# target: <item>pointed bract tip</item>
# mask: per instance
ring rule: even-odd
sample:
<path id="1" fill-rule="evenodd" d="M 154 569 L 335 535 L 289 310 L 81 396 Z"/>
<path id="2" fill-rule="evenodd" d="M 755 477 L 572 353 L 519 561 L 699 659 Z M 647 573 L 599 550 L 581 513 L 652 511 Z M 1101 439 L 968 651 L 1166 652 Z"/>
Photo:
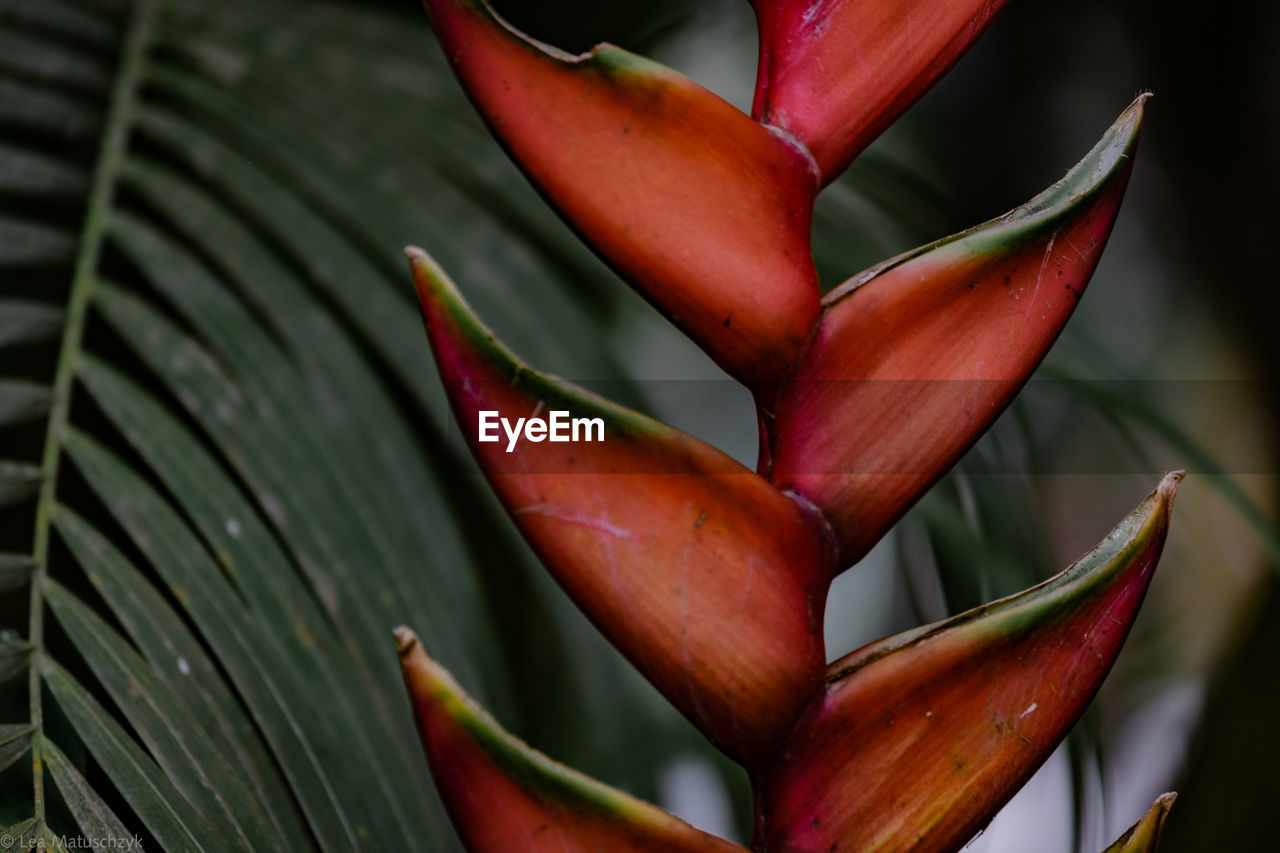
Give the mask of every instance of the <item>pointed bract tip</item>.
<path id="1" fill-rule="evenodd" d="M 412 630 L 405 626 L 399 626 L 393 631 L 397 644 L 397 652 L 402 657 L 406 656 L 412 652 L 414 648 L 419 642 L 418 638 Z"/>
<path id="2" fill-rule="evenodd" d="M 1170 497 L 1182 473 L 1170 474 L 1090 552 L 1061 573 L 1032 588 L 956 616 L 865 646 L 829 666 L 825 693 L 799 723 L 781 760 L 775 764 L 765 794 L 770 849 L 825 851 L 835 841 L 851 850 L 956 851 L 997 813 L 1070 732 L 1106 678 L 1137 615 L 1166 538 Z M 1108 853 L 1151 853 L 1168 800 L 1164 799 Z M 879 787 L 850 784 L 850 780 L 893 779 Z"/>
<path id="3" fill-rule="evenodd" d="M 1139 94 L 1126 110 L 1122 113 L 1117 122 L 1117 125 L 1127 122 L 1131 122 L 1135 125 L 1135 129 L 1141 125 L 1145 110 L 1146 103 L 1153 95 L 1149 92 L 1144 92 Z"/>
<path id="4" fill-rule="evenodd" d="M 1157 488 L 1158 494 L 1167 502 L 1172 502 L 1178 492 L 1180 485 L 1186 474 L 1186 470 L 1176 470 L 1166 474 Z"/>
<path id="5" fill-rule="evenodd" d="M 404 249 L 415 281 L 415 287 L 420 300 L 425 299 L 428 294 L 457 292 L 456 287 L 441 267 L 431 255 L 421 248 L 414 246 L 409 246 Z"/>
<path id="6" fill-rule="evenodd" d="M 1165 821 L 1177 795 L 1171 792 L 1160 795 L 1141 819 L 1114 843 L 1103 853 L 1155 853 Z"/>
<path id="7" fill-rule="evenodd" d="M 562 853 L 567 850 L 628 851 L 635 853 L 747 853 L 743 848 L 709 835 L 656 808 L 560 764 L 509 733 L 462 688 L 444 668 L 429 660 L 410 630 L 399 627 L 395 635 L 411 639 L 412 654 L 403 662 L 405 682 L 428 763 L 450 816 L 467 850 L 477 853 Z"/>
<path id="8" fill-rule="evenodd" d="M 443 273 L 432 257 L 422 248 L 415 246 L 406 246 L 404 252 L 416 277 L 421 279 L 424 272 L 434 277 L 440 277 Z"/>

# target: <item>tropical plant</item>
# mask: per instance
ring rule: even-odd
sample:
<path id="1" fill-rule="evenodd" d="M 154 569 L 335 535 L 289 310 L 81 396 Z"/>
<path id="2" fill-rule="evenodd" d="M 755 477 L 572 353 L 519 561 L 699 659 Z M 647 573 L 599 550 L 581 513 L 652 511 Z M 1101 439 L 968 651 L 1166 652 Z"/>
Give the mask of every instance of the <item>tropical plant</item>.
<path id="1" fill-rule="evenodd" d="M 636 382 L 635 352 L 653 353 L 651 313 L 546 208 L 492 144 L 434 49 L 420 8 L 393 14 L 369 0 L 0 0 L 0 672 L 0 834 L 16 846 L 131 845 L 170 850 L 460 850 L 422 754 L 390 630 L 411 623 L 430 652 L 506 724 L 535 746 L 644 800 L 665 801 L 656 779 L 674 760 L 693 754 L 747 804 L 747 780 L 627 665 L 549 581 L 474 471 L 433 372 L 400 247 L 420 241 L 466 285 L 468 302 L 525 358 L 551 371 L 598 380 L 626 405 L 673 422 L 681 415 Z M 966 524 L 966 479 L 949 478 L 914 518 L 929 534 L 943 565 L 952 612 L 989 598 L 990 567 L 1001 590 L 1044 578 L 1040 519 L 995 487 L 976 490 L 982 513 L 1001 518 L 1000 526 Z M 847 273 L 897 249 L 876 235 L 904 231 L 907 246 L 946 231 L 934 216 L 914 233 L 897 214 L 937 208 L 912 168 L 873 149 L 826 191 L 814 222 L 817 268 Z M 461 712 L 490 745 L 547 771 L 557 786 L 638 815 L 683 837 L 689 831 L 659 812 L 543 762 L 468 709 Z M 704 445 L 629 414 L 687 449 L 689 466 L 717 459 L 724 484 L 753 478 Z M 788 509 L 770 486 L 747 486 L 761 506 Z M 1144 821 L 1130 844 L 1147 844 L 1163 808 Z M 699 394 L 728 400 L 729 383 L 704 383 Z M 1132 400 L 1099 402 L 1108 413 L 1129 417 Z M 438 277 L 444 305 L 463 311 Z M 424 676 L 452 692 L 432 663 Z"/>
<path id="2" fill-rule="evenodd" d="M 483 326 L 439 266 L 418 248 L 408 251 L 436 361 L 457 420 L 492 488 L 552 575 L 599 629 L 715 746 L 746 769 L 754 794 L 753 851 L 956 851 L 971 839 L 1055 749 L 1100 686 L 1132 624 L 1162 549 L 1180 473 L 1172 475 L 1089 554 L 1054 579 L 951 619 L 878 641 L 828 665 L 821 627 L 831 580 L 861 558 L 1007 407 L 1063 327 L 1098 262 L 1131 172 L 1145 95 L 1137 100 L 1065 179 L 1006 216 L 874 266 L 822 297 L 809 246 L 815 195 L 978 37 L 1000 3 L 810 3 L 756 0 L 761 47 L 755 100 L 749 117 L 684 76 L 606 43 L 575 57 L 528 38 L 499 18 L 484 0 L 424 0 L 445 54 L 491 129 L 543 195 L 604 260 L 753 394 L 761 437 L 755 473 L 688 435 L 540 373 L 520 361 Z M 455 825 L 470 850 L 742 850 L 556 764 L 502 731 L 405 630 L 400 631 L 400 652 L 428 760 Z M 525 429 L 544 411 L 603 425 L 600 444 Z M 1113 849 L 1153 849 L 1171 798 L 1164 797 Z M 487 420 L 501 421 L 508 440 L 486 435 Z"/>
<path id="3" fill-rule="evenodd" d="M 466 105 L 439 84 L 439 63 L 366 63 L 367 57 L 413 55 L 425 33 L 403 31 L 394 19 L 308 4 L 4 1 L 0 116 L 4 129 L 0 335 L 6 378 L 1 386 L 3 541 L 5 718 L 0 824 L 18 836 L 131 839 L 172 850 L 456 848 L 418 749 L 391 638 L 394 625 L 415 620 L 451 667 L 491 686 L 490 701 L 512 696 L 523 668 L 497 652 L 550 621 L 536 590 L 520 601 L 526 623 L 494 619 L 477 591 L 488 580 L 459 566 L 503 565 L 503 583 L 514 584 L 526 557 L 483 504 L 460 508 L 470 490 L 443 431 L 441 394 L 422 368 L 429 358 L 398 247 L 420 228 L 459 229 L 501 247 L 471 260 L 471 272 L 498 282 L 515 270 L 550 315 L 593 330 L 609 307 L 563 292 L 563 276 L 598 274 L 571 243 L 529 218 L 528 233 L 507 238 L 490 217 L 496 204 L 513 215 L 537 202 L 487 158 L 457 159 L 482 131 L 447 119 Z M 331 125 L 335 105 L 388 115 L 376 140 L 351 148 L 360 130 Z M 592 330 L 574 340 L 523 342 L 551 361 L 603 350 L 603 335 Z M 408 86 L 438 118 L 430 135 L 395 123 Z M 405 182 L 430 191 L 430 203 L 402 199 Z M 481 302 L 501 312 L 503 292 Z"/>

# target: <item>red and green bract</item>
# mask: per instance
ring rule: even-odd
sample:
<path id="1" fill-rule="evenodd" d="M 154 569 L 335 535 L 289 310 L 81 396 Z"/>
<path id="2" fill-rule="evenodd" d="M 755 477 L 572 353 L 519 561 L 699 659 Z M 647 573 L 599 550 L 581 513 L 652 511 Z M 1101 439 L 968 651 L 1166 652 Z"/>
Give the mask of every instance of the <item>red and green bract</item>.
<path id="1" fill-rule="evenodd" d="M 605 261 L 755 395 L 762 438 L 755 472 L 697 439 L 523 364 L 484 327 L 446 276 L 421 250 L 409 250 L 427 333 L 454 413 L 486 479 L 551 574 L 603 634 L 725 754 L 746 767 L 756 793 L 755 851 L 957 851 L 1026 782 L 1082 714 L 1119 653 L 1157 563 L 1180 474 L 1171 475 L 1096 548 L 1060 575 L 1015 596 L 872 645 L 828 665 L 821 624 L 831 580 L 862 557 L 995 420 L 1043 358 L 1079 301 L 1112 227 L 1131 171 L 1145 98 L 1139 98 L 1062 181 L 1003 217 L 875 266 L 821 298 L 809 244 L 815 195 L 963 53 L 1004 3 L 993 0 L 754 2 L 761 33 L 756 99 L 750 117 L 673 70 L 606 44 L 575 57 L 525 37 L 478 0 L 424 0 L 446 55 L 492 131 L 551 204 Z M 743 849 L 554 763 L 500 730 L 402 628 L 401 659 L 427 756 L 456 829 L 472 853 L 520 851 L 726 851 Z M 553 409 L 605 422 L 605 442 L 503 444 L 478 441 L 479 414 L 490 410 L 514 422 Z M 1151 851 L 1170 801 L 1163 798 L 1111 851 Z"/>

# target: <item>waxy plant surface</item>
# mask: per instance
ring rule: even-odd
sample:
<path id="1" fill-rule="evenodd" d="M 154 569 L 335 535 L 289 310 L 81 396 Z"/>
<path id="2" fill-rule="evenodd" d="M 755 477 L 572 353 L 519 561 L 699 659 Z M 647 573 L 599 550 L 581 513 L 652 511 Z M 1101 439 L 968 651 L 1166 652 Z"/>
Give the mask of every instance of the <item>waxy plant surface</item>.
<path id="1" fill-rule="evenodd" d="M 822 296 L 809 246 L 815 196 L 962 55 L 1004 5 L 993 0 L 754 1 L 761 34 L 757 88 L 750 116 L 676 71 L 608 44 L 574 57 L 517 33 L 481 1 L 425 0 L 432 25 L 458 78 L 498 140 L 550 204 L 613 269 L 755 396 L 761 452 L 754 472 L 702 441 L 525 365 L 487 330 L 446 275 L 421 249 L 408 250 L 431 347 L 456 417 L 489 484 L 555 580 L 598 628 L 717 748 L 746 768 L 754 790 L 754 851 L 957 851 L 982 829 L 1053 751 L 1087 707 L 1119 653 L 1157 564 L 1181 474 L 1169 474 L 1097 547 L 1059 575 L 1017 595 L 871 645 L 829 664 L 821 630 L 827 592 L 975 442 L 1012 400 L 1064 327 L 1098 263 L 1130 176 L 1146 97 L 1137 99 L 1061 182 L 1002 217 L 886 261 Z M 724 851 L 744 849 L 557 764 L 509 735 L 467 696 L 406 627 L 398 632 L 403 669 L 429 763 L 461 839 L 475 853 L 522 851 Z M 482 417 L 532 418 L 551 410 L 604 422 L 602 442 L 480 441 L 476 427 Z M 1173 796 L 1166 794 L 1110 851 L 1152 851 Z"/>

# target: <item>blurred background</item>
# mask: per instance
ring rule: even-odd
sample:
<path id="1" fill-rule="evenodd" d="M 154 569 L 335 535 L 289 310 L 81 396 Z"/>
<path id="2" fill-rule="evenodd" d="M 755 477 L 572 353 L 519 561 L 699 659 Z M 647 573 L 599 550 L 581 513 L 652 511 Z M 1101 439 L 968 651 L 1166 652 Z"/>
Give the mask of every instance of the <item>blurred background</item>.
<path id="1" fill-rule="evenodd" d="M 1013 2 L 965 59 L 819 198 L 814 250 L 826 289 L 886 258 L 1006 212 L 1062 177 L 1137 94 L 1152 90 L 1137 166 L 1115 233 L 1079 309 L 1037 376 L 994 429 L 867 559 L 837 582 L 827 612 L 830 655 L 1024 588 L 1063 568 L 1095 543 L 1172 468 L 1187 467 L 1169 544 L 1139 622 L 1103 691 L 1071 738 L 969 850 L 1086 853 L 1102 850 L 1167 789 L 1180 792 L 1161 850 L 1274 850 L 1272 769 L 1280 759 L 1280 609 L 1276 520 L 1280 348 L 1273 343 L 1280 288 L 1266 256 L 1280 220 L 1280 4 L 1256 3 L 1231 15 L 1180 14 L 1150 0 Z M 208 241 L 212 213 L 186 219 L 159 174 L 174 173 L 251 230 L 258 246 L 300 282 L 299 304 L 326 318 L 379 385 L 425 473 L 377 507 L 409 518 L 384 560 L 419 568 L 430 619 L 408 601 L 387 603 L 385 616 L 417 626 L 505 725 L 554 757 L 728 837 L 747 838 L 750 802 L 744 777 L 716 754 L 594 632 L 539 569 L 472 471 L 437 388 L 398 251 L 411 242 L 436 255 L 496 334 L 536 367 L 591 383 L 754 464 L 754 418 L 748 396 L 581 247 L 514 170 L 474 116 L 442 62 L 421 10 L 412 0 L 331 2 L 173 0 L 163 12 L 139 85 L 143 107 L 114 206 L 121 219 L 161 234 L 219 275 L 252 324 L 278 339 L 281 362 L 305 362 L 305 342 L 254 298 L 255 280 Z M 0 294 L 56 307 L 68 296 L 89 184 L 134 5 L 121 2 L 0 1 L 0 284 Z M 524 32 L 573 52 L 605 40 L 662 60 L 744 108 L 754 87 L 755 31 L 749 4 L 735 0 L 625 0 L 613 3 L 494 1 L 493 6 Z M 180 383 L 138 351 L 127 326 L 91 312 L 86 346 L 178 414 L 267 520 L 276 520 L 230 440 L 206 428 Z M 124 229 L 106 239 L 101 275 L 158 310 L 237 376 L 230 347 L 165 289 L 163 271 Z M 155 482 L 164 477 L 104 402 L 74 390 L 72 420 Z M 125 548 L 129 534 L 75 469 L 60 478 L 57 494 Z M 47 382 L 57 362 L 56 338 L 35 339 L 0 352 L 3 376 Z M 46 435 L 39 421 L 0 428 L 0 458 L 37 461 Z M 0 517 L 0 550 L 22 552 L 39 523 L 32 505 L 17 502 Z M 29 770 L 0 774 L 0 807 L 18 816 L 29 797 Z M 49 647 L 91 686 L 99 675 L 54 624 Z M 55 551 L 49 570 L 102 611 L 65 549 Z M 22 589 L 0 600 L 0 624 L 21 635 L 31 617 Z M 33 150 L 67 166 L 60 179 L 30 164 Z M 309 419 L 310 395 L 285 405 L 282 419 Z M 4 706 L 19 714 L 30 697 L 10 684 Z M 111 784 L 82 752 L 83 771 L 109 793 Z M 54 233 L 64 234 L 62 251 L 30 249 Z M 306 453 L 339 452 L 320 434 Z M 284 550 L 303 549 L 280 532 Z"/>

